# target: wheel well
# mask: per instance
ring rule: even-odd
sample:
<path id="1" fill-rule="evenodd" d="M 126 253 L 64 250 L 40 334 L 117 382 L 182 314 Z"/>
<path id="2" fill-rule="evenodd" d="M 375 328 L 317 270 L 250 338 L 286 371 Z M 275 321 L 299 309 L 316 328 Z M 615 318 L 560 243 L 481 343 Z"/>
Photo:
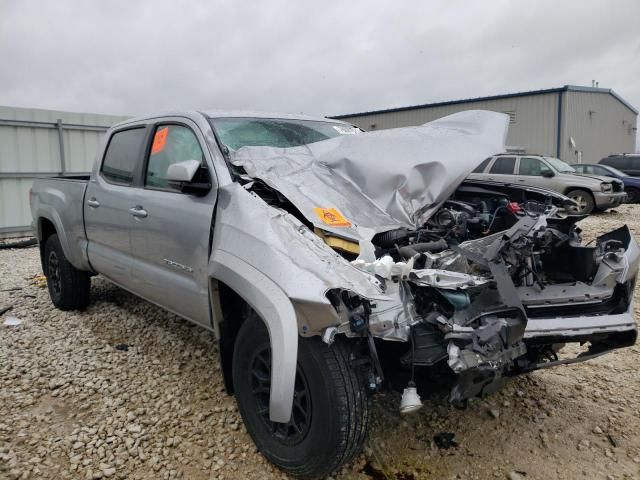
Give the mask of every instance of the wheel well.
<path id="1" fill-rule="evenodd" d="M 219 324 L 219 352 L 225 387 L 228 393 L 233 393 L 232 364 L 235 341 L 240 328 L 251 309 L 248 303 L 230 287 L 222 282 L 218 282 L 218 293 L 222 318 Z"/>
<path id="2" fill-rule="evenodd" d="M 49 220 L 45 218 L 41 218 L 39 228 L 39 239 L 40 243 L 44 243 L 48 237 L 56 233 L 55 225 Z"/>
<path id="3" fill-rule="evenodd" d="M 588 193 L 592 195 L 593 196 L 591 191 L 587 188 L 581 187 L 566 187 L 564 190 L 563 194 L 565 195 L 572 191 L 577 190 L 583 191 Z"/>
<path id="4" fill-rule="evenodd" d="M 49 220 L 45 218 L 39 218 L 39 227 L 37 233 L 39 237 L 38 240 L 40 247 L 40 253 L 42 269 L 44 274 L 47 275 L 46 268 L 46 263 L 44 260 L 44 246 L 48 238 L 52 235 L 57 233 L 54 224 Z"/>

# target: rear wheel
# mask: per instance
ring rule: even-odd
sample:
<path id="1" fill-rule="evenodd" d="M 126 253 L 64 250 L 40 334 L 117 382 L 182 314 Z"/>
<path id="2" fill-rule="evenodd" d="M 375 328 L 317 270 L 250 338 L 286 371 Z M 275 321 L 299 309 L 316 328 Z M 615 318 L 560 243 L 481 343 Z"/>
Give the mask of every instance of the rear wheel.
<path id="1" fill-rule="evenodd" d="M 368 419 L 368 399 L 364 383 L 350 364 L 348 344 L 336 341 L 330 347 L 317 338 L 300 338 L 293 407 L 291 418 L 287 423 L 272 422 L 269 417 L 269 402 L 271 371 L 271 352 L 268 332 L 263 322 L 253 313 L 243 323 L 237 336 L 232 367 L 235 394 L 241 415 L 248 431 L 258 448 L 268 460 L 290 474 L 314 478 L 328 475 L 350 460 L 361 448 L 366 434 Z"/>
<path id="2" fill-rule="evenodd" d="M 70 310 L 83 309 L 88 306 L 90 299 L 90 277 L 88 273 L 77 269 L 66 259 L 57 234 L 53 234 L 47 238 L 44 246 L 43 263 L 43 267 L 47 281 L 48 290 L 53 304 L 60 310 Z"/>
<path id="3" fill-rule="evenodd" d="M 625 191 L 627 195 L 627 203 L 633 204 L 638 203 L 640 202 L 640 190 L 636 188 L 632 187 L 627 187 L 626 186 Z"/>
<path id="4" fill-rule="evenodd" d="M 575 214 L 583 215 L 590 214 L 594 210 L 595 204 L 592 194 L 585 190 L 577 189 L 571 191 L 566 194 L 566 196 L 572 199 L 576 203 L 576 207 L 569 207 L 569 211 Z"/>

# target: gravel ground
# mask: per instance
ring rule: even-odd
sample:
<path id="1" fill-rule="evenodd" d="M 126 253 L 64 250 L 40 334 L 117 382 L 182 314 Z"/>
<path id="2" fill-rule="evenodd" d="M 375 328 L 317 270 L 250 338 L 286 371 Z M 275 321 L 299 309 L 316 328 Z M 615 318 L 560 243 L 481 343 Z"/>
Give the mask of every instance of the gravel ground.
<path id="1" fill-rule="evenodd" d="M 0 478 L 98 479 L 103 478 L 140 479 L 287 478 L 258 454 L 244 428 L 232 397 L 225 395 L 213 335 L 123 291 L 100 278 L 93 278 L 92 303 L 85 313 L 61 312 L 52 307 L 42 277 L 36 248 L 20 250 L 0 250 L 0 310 L 11 305 L 12 309 L 0 316 Z M 485 400 L 474 401 L 466 411 L 430 403 L 414 416 L 400 417 L 398 412 L 399 394 L 390 392 L 376 396 L 373 402 L 373 421 L 364 452 L 352 463 L 336 474 L 336 478 L 385 479 L 569 479 L 578 478 L 605 479 L 640 478 L 640 347 L 634 346 L 583 364 L 555 368 L 516 379 L 501 392 Z M 626 222 L 640 236 L 640 206 L 623 206 L 616 211 L 592 216 L 581 223 L 586 240 Z M 440 432 L 453 432 L 458 445 L 445 451 L 437 448 L 432 437 Z M 2 325 L 12 315 L 22 322 L 18 327 Z"/>

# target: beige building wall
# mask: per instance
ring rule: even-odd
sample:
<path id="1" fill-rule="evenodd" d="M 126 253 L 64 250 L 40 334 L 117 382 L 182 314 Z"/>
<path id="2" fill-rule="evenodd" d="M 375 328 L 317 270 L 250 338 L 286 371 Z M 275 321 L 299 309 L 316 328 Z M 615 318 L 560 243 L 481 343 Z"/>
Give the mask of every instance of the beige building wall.
<path id="1" fill-rule="evenodd" d="M 578 161 L 578 153 L 571 147 L 570 138 L 574 139 L 577 150 L 582 151 L 582 163 L 596 163 L 605 156 L 616 153 L 635 153 L 637 115 L 610 94 L 568 91 L 563 94 L 563 106 L 564 114 L 562 124 L 561 158 L 567 162 L 574 163 Z"/>
<path id="2" fill-rule="evenodd" d="M 458 101 L 350 115 L 337 117 L 369 131 L 374 130 L 419 125 L 461 111 L 480 109 L 508 113 L 511 118 L 506 146 L 523 148 L 529 153 L 557 156 L 570 163 L 578 162 L 578 155 L 570 143 L 570 137 L 574 139 L 577 149 L 582 152 L 582 162 L 593 163 L 612 153 L 635 152 L 637 114 L 614 93 L 607 89 L 568 86 L 547 91 L 508 95 L 482 99 Z"/>

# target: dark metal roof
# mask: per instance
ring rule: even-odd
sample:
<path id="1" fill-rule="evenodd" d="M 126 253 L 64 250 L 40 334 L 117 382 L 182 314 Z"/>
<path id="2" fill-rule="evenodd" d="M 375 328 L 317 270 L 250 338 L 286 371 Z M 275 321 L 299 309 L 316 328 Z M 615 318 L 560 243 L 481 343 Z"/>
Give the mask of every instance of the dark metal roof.
<path id="1" fill-rule="evenodd" d="M 327 118 L 340 119 L 347 119 L 351 117 L 376 114 L 398 112 L 418 109 L 444 106 L 484 101 L 545 94 L 569 91 L 610 94 L 635 114 L 637 115 L 638 111 L 615 92 L 611 89 L 570 85 L 566 85 L 562 87 L 514 93 L 465 99 L 409 106 L 356 113 L 332 116 Z"/>

